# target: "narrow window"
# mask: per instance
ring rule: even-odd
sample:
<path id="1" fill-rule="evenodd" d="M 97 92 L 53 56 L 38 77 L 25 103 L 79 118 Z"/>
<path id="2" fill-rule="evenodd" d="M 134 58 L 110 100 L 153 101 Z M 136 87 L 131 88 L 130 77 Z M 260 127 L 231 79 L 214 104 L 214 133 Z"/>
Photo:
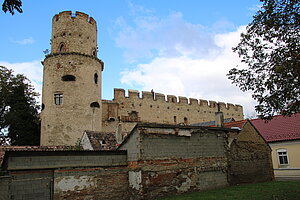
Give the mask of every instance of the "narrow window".
<path id="1" fill-rule="evenodd" d="M 278 149 L 277 152 L 278 157 L 278 161 L 279 165 L 288 165 L 289 163 L 288 164 L 288 159 L 287 150 L 285 149 Z"/>
<path id="2" fill-rule="evenodd" d="M 72 75 L 66 75 L 62 77 L 62 81 L 75 81 L 76 79 L 76 77 Z"/>
<path id="3" fill-rule="evenodd" d="M 97 56 L 97 52 L 95 48 L 93 48 L 92 51 L 92 55 L 96 57 Z"/>
<path id="4" fill-rule="evenodd" d="M 176 116 L 174 116 L 174 122 L 176 125 L 177 121 Z"/>
<path id="5" fill-rule="evenodd" d="M 59 94 L 54 94 L 54 101 L 55 105 L 61 105 L 63 102 L 63 94 L 61 93 L 57 93 Z"/>
<path id="6" fill-rule="evenodd" d="M 100 108 L 100 106 L 98 102 L 92 102 L 90 105 L 91 108 Z"/>
<path id="7" fill-rule="evenodd" d="M 65 52 L 65 47 L 64 43 L 61 43 L 59 47 L 59 51 L 60 53 Z"/>
<path id="8" fill-rule="evenodd" d="M 98 82 L 98 74 L 96 72 L 94 75 L 94 83 L 97 84 Z"/>

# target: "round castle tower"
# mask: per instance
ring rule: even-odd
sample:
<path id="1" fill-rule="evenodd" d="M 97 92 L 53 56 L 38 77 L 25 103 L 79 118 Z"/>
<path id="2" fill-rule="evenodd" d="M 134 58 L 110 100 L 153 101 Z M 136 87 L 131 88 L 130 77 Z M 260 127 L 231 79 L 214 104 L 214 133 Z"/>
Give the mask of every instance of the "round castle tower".
<path id="1" fill-rule="evenodd" d="M 97 28 L 95 20 L 84 13 L 78 12 L 74 14 L 70 11 L 66 11 L 53 16 L 52 23 L 51 52 L 42 62 L 44 66 L 43 79 L 42 103 L 41 122 L 41 145 L 75 145 L 77 141 L 81 138 L 85 130 L 96 131 L 101 131 L 102 108 L 101 103 L 101 87 L 102 73 L 104 65 L 102 61 L 97 58 Z"/>

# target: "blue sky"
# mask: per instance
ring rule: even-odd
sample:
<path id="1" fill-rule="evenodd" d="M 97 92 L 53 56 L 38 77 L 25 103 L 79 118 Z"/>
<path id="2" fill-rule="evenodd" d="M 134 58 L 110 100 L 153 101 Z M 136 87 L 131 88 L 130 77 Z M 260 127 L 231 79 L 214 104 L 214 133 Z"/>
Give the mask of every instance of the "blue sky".
<path id="1" fill-rule="evenodd" d="M 82 1 L 78 0 L 59 0 L 43 1 L 23 0 L 23 14 L 17 13 L 13 16 L 0 12 L 1 27 L 0 36 L 0 64 L 12 69 L 17 73 L 23 73 L 31 80 L 37 91 L 41 93 L 42 75 L 42 67 L 40 63 L 44 58 L 44 49 L 50 49 L 51 25 L 52 17 L 59 12 L 67 10 L 84 12 L 90 15 L 97 21 L 98 29 L 98 44 L 99 48 L 98 57 L 104 61 L 105 67 L 103 74 L 103 99 L 109 99 L 113 98 L 113 88 L 133 89 L 150 91 L 152 89 L 157 92 L 201 99 L 213 100 L 243 105 L 245 116 L 253 115 L 255 102 L 251 98 L 251 94 L 242 92 L 226 78 L 226 74 L 230 68 L 240 65 L 238 57 L 231 52 L 231 47 L 237 44 L 240 34 L 251 21 L 260 4 L 259 0 L 217 0 L 213 1 L 189 0 L 97 0 Z"/>

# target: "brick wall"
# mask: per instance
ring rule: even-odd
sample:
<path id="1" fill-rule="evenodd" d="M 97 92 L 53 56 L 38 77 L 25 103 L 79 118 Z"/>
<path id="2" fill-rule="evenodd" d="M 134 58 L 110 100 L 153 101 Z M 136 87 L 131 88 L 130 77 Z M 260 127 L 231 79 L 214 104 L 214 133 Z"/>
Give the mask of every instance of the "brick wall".
<path id="1" fill-rule="evenodd" d="M 66 200 L 105 199 L 128 199 L 128 170 L 124 167 L 120 167 L 116 168 L 102 168 L 88 169 L 56 170 L 54 174 L 54 199 L 59 200 Z"/>

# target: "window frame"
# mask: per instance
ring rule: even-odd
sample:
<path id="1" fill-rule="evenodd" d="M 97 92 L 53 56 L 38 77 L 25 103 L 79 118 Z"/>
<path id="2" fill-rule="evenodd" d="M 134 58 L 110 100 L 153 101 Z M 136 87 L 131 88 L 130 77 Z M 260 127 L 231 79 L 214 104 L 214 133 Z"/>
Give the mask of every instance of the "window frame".
<path id="1" fill-rule="evenodd" d="M 280 148 L 282 149 L 277 149 L 276 151 L 277 155 L 278 165 L 280 167 L 284 167 L 289 166 L 289 162 L 288 153 L 287 149 L 286 149 Z M 283 162 L 284 163 L 281 163 L 281 159 Z M 285 161 L 287 162 L 285 164 L 284 160 Z M 285 159 L 286 157 L 286 161 Z"/>
<path id="2" fill-rule="evenodd" d="M 54 93 L 54 104 L 57 105 L 62 105 L 63 103 L 63 93 Z"/>

